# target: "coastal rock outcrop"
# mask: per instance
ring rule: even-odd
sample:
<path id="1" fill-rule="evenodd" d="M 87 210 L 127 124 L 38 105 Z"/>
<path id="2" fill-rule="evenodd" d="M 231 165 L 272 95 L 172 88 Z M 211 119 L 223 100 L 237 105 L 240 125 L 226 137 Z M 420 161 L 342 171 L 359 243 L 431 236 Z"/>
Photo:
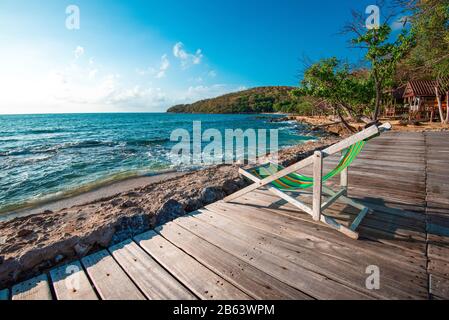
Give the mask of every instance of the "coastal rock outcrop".
<path id="1" fill-rule="evenodd" d="M 170 199 L 162 205 L 160 209 L 157 212 L 155 216 L 155 221 L 154 226 L 158 226 L 163 224 L 176 218 L 185 214 L 185 211 L 183 205 L 179 202 L 173 199 Z"/>
<path id="2" fill-rule="evenodd" d="M 204 188 L 201 192 L 201 200 L 204 205 L 210 204 L 223 198 L 224 198 L 225 195 L 222 188 L 215 186 L 211 187 L 208 187 Z"/>

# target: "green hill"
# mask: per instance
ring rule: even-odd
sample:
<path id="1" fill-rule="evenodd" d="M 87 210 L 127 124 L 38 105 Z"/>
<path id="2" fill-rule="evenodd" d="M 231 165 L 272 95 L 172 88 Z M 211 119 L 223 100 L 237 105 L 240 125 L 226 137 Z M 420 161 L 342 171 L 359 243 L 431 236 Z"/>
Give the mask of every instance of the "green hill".
<path id="1" fill-rule="evenodd" d="M 285 111 L 286 108 L 293 103 L 290 93 L 294 88 L 285 86 L 273 86 L 271 87 L 259 87 L 228 94 L 210 99 L 203 100 L 190 104 L 177 105 L 168 109 L 167 112 L 172 113 L 218 113 L 222 114 L 231 113 L 261 113 L 268 112 Z"/>

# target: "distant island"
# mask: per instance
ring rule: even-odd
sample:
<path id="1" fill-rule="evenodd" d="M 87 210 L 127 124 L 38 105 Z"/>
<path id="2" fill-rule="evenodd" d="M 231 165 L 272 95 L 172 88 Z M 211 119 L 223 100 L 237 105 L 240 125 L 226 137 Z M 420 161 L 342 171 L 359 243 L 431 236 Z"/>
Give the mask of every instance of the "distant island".
<path id="1" fill-rule="evenodd" d="M 291 92 L 296 88 L 287 86 L 271 86 L 267 87 L 258 87 L 242 91 L 231 93 L 214 98 L 202 100 L 191 104 L 184 104 L 173 106 L 166 111 L 169 113 L 205 113 L 212 114 L 253 113 L 286 112 L 293 106 L 298 102 L 291 96 Z"/>

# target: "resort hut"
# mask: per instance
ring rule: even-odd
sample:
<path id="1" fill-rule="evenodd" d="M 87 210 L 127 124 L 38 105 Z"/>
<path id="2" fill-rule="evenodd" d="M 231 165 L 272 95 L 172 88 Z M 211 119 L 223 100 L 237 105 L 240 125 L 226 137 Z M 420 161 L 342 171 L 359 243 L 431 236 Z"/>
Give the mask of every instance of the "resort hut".
<path id="1" fill-rule="evenodd" d="M 403 85 L 395 89 L 390 89 L 384 92 L 384 98 L 382 103 L 385 107 L 384 111 L 385 117 L 389 117 L 394 118 L 402 115 L 408 112 L 407 108 L 404 108 L 405 101 L 403 97 L 406 85 Z"/>
<path id="2" fill-rule="evenodd" d="M 413 80 L 415 81 L 410 81 L 406 84 L 403 96 L 404 100 L 409 104 L 409 118 L 419 120 L 433 120 L 434 116 L 438 111 L 438 102 L 435 88 L 438 88 L 439 94 L 442 98 L 442 102 L 444 99 L 445 92 L 441 88 L 437 80 Z M 447 109 L 446 102 L 443 103 L 443 110 Z"/>

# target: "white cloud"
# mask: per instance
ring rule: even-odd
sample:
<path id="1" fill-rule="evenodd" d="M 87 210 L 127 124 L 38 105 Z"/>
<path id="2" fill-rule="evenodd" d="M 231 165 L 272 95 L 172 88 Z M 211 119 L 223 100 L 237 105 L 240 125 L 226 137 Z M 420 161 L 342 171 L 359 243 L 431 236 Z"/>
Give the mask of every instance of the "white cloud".
<path id="1" fill-rule="evenodd" d="M 89 73 L 88 77 L 91 79 L 95 78 L 98 72 L 98 69 L 93 69 L 89 71 Z"/>
<path id="2" fill-rule="evenodd" d="M 208 76 L 212 78 L 215 78 L 217 76 L 217 72 L 215 70 L 211 70 L 208 72 Z"/>
<path id="3" fill-rule="evenodd" d="M 226 94 L 232 92 L 239 91 L 242 87 L 240 86 L 236 86 L 224 84 L 214 84 L 209 86 L 205 85 L 191 86 L 185 91 L 181 91 L 174 95 L 176 103 L 189 103 L 194 102 L 200 100 L 211 98 Z"/>
<path id="4" fill-rule="evenodd" d="M 84 55 L 85 51 L 83 47 L 79 46 L 77 46 L 74 52 L 75 58 L 75 59 L 79 59 L 80 57 Z"/>
<path id="5" fill-rule="evenodd" d="M 186 68 L 193 64 L 193 65 L 197 65 L 201 63 L 204 56 L 203 57 L 202 50 L 198 48 L 194 54 L 187 52 L 184 48 L 184 44 L 181 42 L 179 42 L 174 45 L 173 50 L 173 55 L 181 61 L 181 67 Z"/>
<path id="6" fill-rule="evenodd" d="M 166 76 L 166 72 L 170 67 L 170 62 L 167 54 L 164 54 L 161 58 L 161 60 L 160 65 L 156 68 L 150 67 L 146 69 L 142 69 L 138 68 L 136 70 L 137 73 L 142 76 L 151 75 L 155 77 L 156 78 L 162 78 Z"/>
<path id="7" fill-rule="evenodd" d="M 164 54 L 161 58 L 161 65 L 160 65 L 158 73 L 156 74 L 156 78 L 161 78 L 165 77 L 166 72 L 169 68 L 170 66 L 170 62 L 168 58 L 167 54 Z"/>

